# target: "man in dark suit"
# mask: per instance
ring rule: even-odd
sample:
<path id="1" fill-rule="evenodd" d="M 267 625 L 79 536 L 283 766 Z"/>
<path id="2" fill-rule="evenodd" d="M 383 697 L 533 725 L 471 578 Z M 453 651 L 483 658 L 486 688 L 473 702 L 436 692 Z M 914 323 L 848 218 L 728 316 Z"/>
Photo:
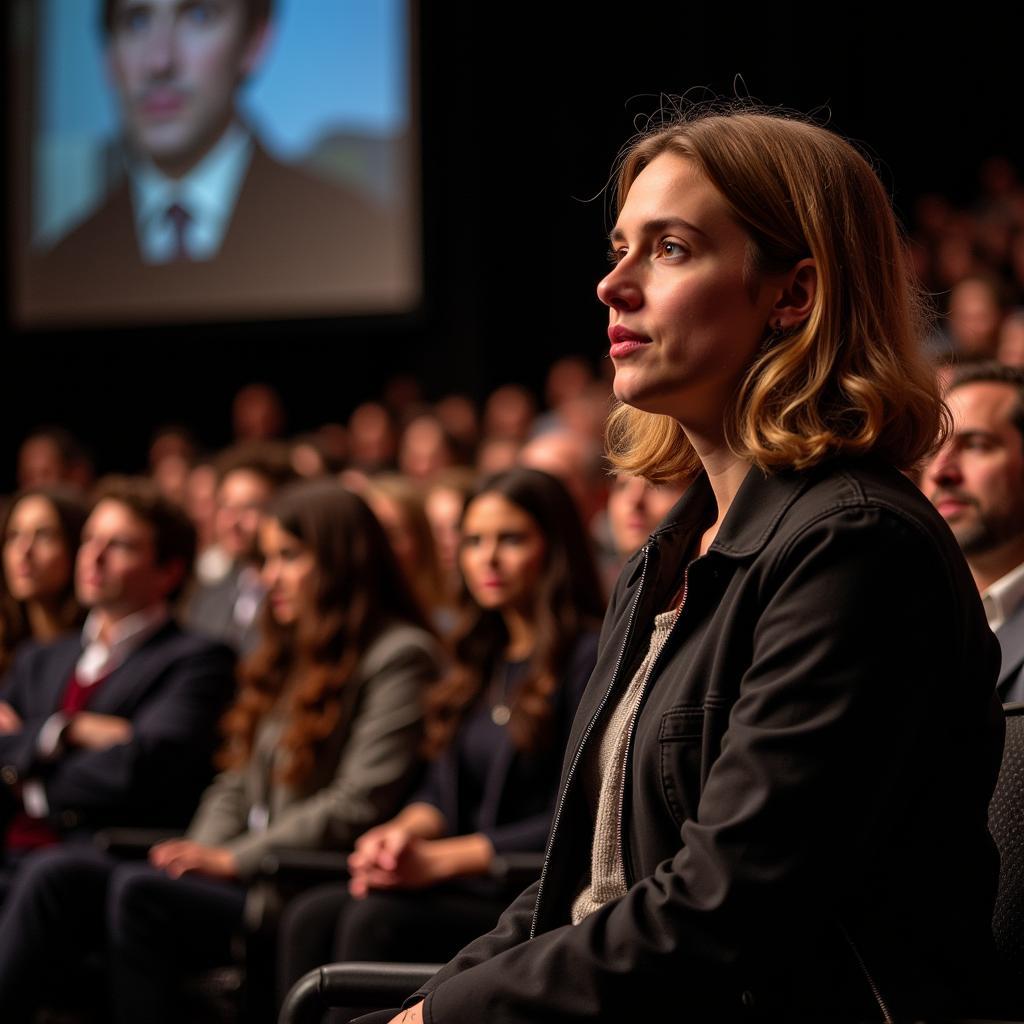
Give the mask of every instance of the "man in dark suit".
<path id="1" fill-rule="evenodd" d="M 925 469 L 922 488 L 951 527 L 967 560 L 983 600 L 988 620 L 1000 643 L 1002 659 L 997 686 L 1004 703 L 1024 700 L 1024 370 L 993 363 L 965 367 L 955 378 L 946 396 L 954 418 L 954 433 Z"/>
<path id="2" fill-rule="evenodd" d="M 82 956 L 91 947 L 88 923 L 100 927 L 109 860 L 92 846 L 92 832 L 105 825 L 182 827 L 189 820 L 210 777 L 219 717 L 233 690 L 233 656 L 227 647 L 181 630 L 170 618 L 168 604 L 182 588 L 195 552 L 195 534 L 185 515 L 161 497 L 149 480 L 111 479 L 86 523 L 76 564 L 78 598 L 91 610 L 82 632 L 21 654 L 0 689 L 0 793 L 6 813 L 0 865 L 0 1018 L 17 1021 L 26 1013 L 22 1000 L 35 997 L 48 957 L 60 947 Z M 57 908 L 76 907 L 81 928 L 56 934 L 47 925 Z"/>
<path id="3" fill-rule="evenodd" d="M 117 90 L 127 151 L 127 178 L 81 223 L 29 269 L 27 292 L 31 315 L 56 318 L 102 316 L 144 317 L 246 312 L 332 311 L 343 305 L 368 312 L 406 301 L 411 275 L 396 221 L 368 198 L 273 159 L 240 118 L 236 108 L 237 89 L 261 63 L 273 13 L 271 0 L 104 0 L 102 20 L 110 78 Z"/>

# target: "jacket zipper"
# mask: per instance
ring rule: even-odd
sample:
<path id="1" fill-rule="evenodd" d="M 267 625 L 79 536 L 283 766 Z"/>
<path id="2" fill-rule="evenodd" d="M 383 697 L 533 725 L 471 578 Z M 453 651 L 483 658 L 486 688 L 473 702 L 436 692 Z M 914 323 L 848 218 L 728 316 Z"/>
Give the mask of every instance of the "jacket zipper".
<path id="1" fill-rule="evenodd" d="M 630 777 L 632 747 L 635 733 L 635 727 L 650 683 L 655 676 L 663 654 L 677 626 L 686 603 L 688 591 L 688 577 L 690 562 L 684 570 L 681 600 L 675 617 L 665 639 L 645 677 L 641 693 L 632 712 L 628 728 L 618 805 L 617 826 L 617 840 L 626 888 L 631 886 L 631 866 L 626 847 L 623 824 L 625 809 L 625 799 Z"/>
<path id="2" fill-rule="evenodd" d="M 643 561 L 639 583 L 631 605 L 626 629 L 610 683 L 591 719 L 578 745 L 565 780 L 553 820 L 542 867 L 530 930 L 530 938 L 535 937 L 541 903 L 552 850 L 566 798 L 586 744 L 597 721 L 604 709 L 617 682 L 627 645 L 631 636 L 636 609 L 644 587 L 651 543 L 649 540 L 643 549 Z"/>
<path id="3" fill-rule="evenodd" d="M 858 964 L 873 994 L 875 1000 L 881 1013 L 884 1024 L 894 1024 L 894 1019 L 877 985 L 869 971 L 865 962 L 848 931 L 840 920 L 838 925 Z"/>

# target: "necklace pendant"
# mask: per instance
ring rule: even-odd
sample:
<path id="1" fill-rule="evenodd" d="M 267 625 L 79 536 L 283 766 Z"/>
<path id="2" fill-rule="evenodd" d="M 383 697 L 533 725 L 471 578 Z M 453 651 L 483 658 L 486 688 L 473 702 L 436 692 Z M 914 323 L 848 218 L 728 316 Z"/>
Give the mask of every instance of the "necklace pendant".
<path id="1" fill-rule="evenodd" d="M 510 709 L 507 705 L 498 703 L 492 706 L 491 713 L 492 722 L 497 726 L 502 727 L 508 724 L 511 717 L 511 713 Z"/>

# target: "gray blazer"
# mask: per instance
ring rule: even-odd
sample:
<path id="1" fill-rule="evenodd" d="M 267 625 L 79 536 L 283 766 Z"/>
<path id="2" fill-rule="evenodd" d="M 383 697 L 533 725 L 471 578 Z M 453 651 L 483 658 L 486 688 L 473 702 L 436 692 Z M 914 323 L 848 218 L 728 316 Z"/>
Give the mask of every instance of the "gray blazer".
<path id="1" fill-rule="evenodd" d="M 436 641 L 423 630 L 403 623 L 387 626 L 370 646 L 347 684 L 339 726 L 319 756 L 313 778 L 299 791 L 274 779 L 272 751 L 262 750 L 258 733 L 253 755 L 244 769 L 222 772 L 206 791 L 188 832 L 188 838 L 206 844 L 224 846 L 235 853 L 242 878 L 252 876 L 270 846 L 287 846 L 306 849 L 349 849 L 361 833 L 394 814 L 408 793 L 418 766 L 417 750 L 421 726 L 421 695 L 424 685 L 438 678 L 441 655 Z M 266 826 L 254 827 L 249 819 L 255 810 L 266 817 Z"/>
<path id="2" fill-rule="evenodd" d="M 1001 666 L 997 684 L 997 689 L 1004 704 L 1024 700 L 1024 602 L 1022 602 L 996 632 L 1001 651 Z"/>

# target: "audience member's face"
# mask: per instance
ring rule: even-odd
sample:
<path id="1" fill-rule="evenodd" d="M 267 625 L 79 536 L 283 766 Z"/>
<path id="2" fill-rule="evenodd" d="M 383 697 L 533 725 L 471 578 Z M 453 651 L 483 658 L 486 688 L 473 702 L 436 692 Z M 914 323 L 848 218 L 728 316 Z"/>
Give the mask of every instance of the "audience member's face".
<path id="1" fill-rule="evenodd" d="M 275 518 L 265 518 L 259 526 L 259 546 L 264 559 L 262 579 L 267 591 L 267 602 L 274 620 L 281 626 L 292 626 L 305 611 L 312 607 L 313 587 L 316 568 L 315 558 L 311 549 L 291 533 L 287 532 Z"/>
<path id="2" fill-rule="evenodd" d="M 960 352 L 971 358 L 988 358 L 994 355 L 997 333 L 1000 321 L 1000 311 L 998 302 L 991 289 L 982 281 L 968 280 L 962 282 L 955 287 L 951 296 L 949 314 L 949 323 Z"/>
<path id="3" fill-rule="evenodd" d="M 464 502 L 463 496 L 456 490 L 446 487 L 434 487 L 426 497 L 425 510 L 432 532 L 441 565 L 445 573 L 450 574 L 455 571 L 460 537 L 459 524 Z"/>
<path id="4" fill-rule="evenodd" d="M 417 480 L 427 480 L 441 469 L 451 465 L 453 459 L 443 429 L 438 421 L 430 416 L 423 416 L 411 421 L 401 438 L 399 456 L 399 468 L 401 472 Z"/>
<path id="5" fill-rule="evenodd" d="M 621 556 L 627 556 L 640 548 L 647 540 L 650 534 L 681 496 L 685 488 L 681 486 L 653 486 L 640 477 L 618 474 L 609 494 L 607 510 L 616 549 Z"/>
<path id="6" fill-rule="evenodd" d="M 460 566 L 468 589 L 478 604 L 485 609 L 527 609 L 530 605 L 546 559 L 547 545 L 538 525 L 532 516 L 499 494 L 486 493 L 474 499 L 468 507 L 463 521 L 460 557 Z"/>
<path id="7" fill-rule="evenodd" d="M 946 397 L 954 418 L 954 435 L 927 467 L 922 479 L 922 489 L 947 521 L 966 555 L 983 554 L 997 549 L 1024 534 L 1024 443 L 1011 418 L 1016 402 L 1016 391 L 1011 385 L 978 381 L 953 388 Z"/>
<path id="8" fill-rule="evenodd" d="M 39 601 L 45 603 L 59 597 L 68 584 L 71 574 L 71 556 L 56 509 L 46 497 L 31 494 L 19 501 L 10 516 L 3 542 L 3 567 L 8 591 L 17 601 Z"/>
<path id="9" fill-rule="evenodd" d="M 119 93 L 125 127 L 134 146 L 169 174 L 183 175 L 216 143 L 234 115 L 234 94 L 241 80 L 255 67 L 265 34 L 265 25 L 249 33 L 244 0 L 120 0 L 108 46 L 109 70 Z"/>
<path id="10" fill-rule="evenodd" d="M 182 568 L 178 566 L 162 566 L 157 563 L 154 530 L 151 525 L 138 517 L 129 507 L 114 499 L 105 499 L 100 501 L 89 517 L 84 527 L 76 564 L 76 588 L 81 604 L 121 617 L 151 606 L 165 599 L 178 581 Z"/>
<path id="11" fill-rule="evenodd" d="M 258 551 L 257 538 L 261 512 L 271 495 L 271 485 L 262 475 L 247 469 L 236 469 L 225 476 L 219 487 L 215 527 L 216 538 L 221 547 L 234 561 L 249 561 L 255 559 Z"/>
<path id="12" fill-rule="evenodd" d="M 21 446 L 18 456 L 18 482 L 20 487 L 25 488 L 41 487 L 62 481 L 67 470 L 58 445 L 48 437 L 40 436 L 26 440 Z"/>
<path id="13" fill-rule="evenodd" d="M 1024 366 L 1024 317 L 1018 316 L 1009 317 L 1002 325 L 1000 329 L 997 356 L 999 362 L 1005 365 L 1019 367 Z"/>
<path id="14" fill-rule="evenodd" d="M 242 388 L 234 398 L 232 412 L 234 432 L 237 440 L 265 441 L 274 439 L 280 435 L 284 426 L 284 412 L 280 398 L 276 391 L 267 385 L 253 384 Z"/>

